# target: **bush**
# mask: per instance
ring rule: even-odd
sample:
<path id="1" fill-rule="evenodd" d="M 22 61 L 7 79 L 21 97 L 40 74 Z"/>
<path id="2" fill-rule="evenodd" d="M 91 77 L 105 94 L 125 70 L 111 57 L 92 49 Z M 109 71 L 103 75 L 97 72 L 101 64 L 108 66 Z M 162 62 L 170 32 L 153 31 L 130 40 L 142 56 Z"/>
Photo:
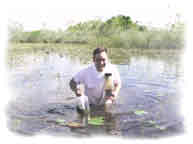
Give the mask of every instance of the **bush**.
<path id="1" fill-rule="evenodd" d="M 120 20 L 115 18 L 110 21 L 109 20 L 109 24 L 103 22 L 99 20 L 93 21 L 89 21 L 84 23 L 80 23 L 74 26 L 70 26 L 66 31 L 61 30 L 55 31 L 44 29 L 29 32 L 25 32 L 20 24 L 15 26 L 9 27 L 9 40 L 12 42 L 18 42 L 41 43 L 61 43 L 88 44 L 92 47 L 102 46 L 106 47 L 117 48 L 151 48 L 158 49 L 162 48 L 173 49 L 179 49 L 184 47 L 184 24 L 180 23 L 174 24 L 170 27 L 163 29 L 154 28 L 148 29 L 145 27 L 142 29 L 140 28 L 144 26 L 139 26 L 135 23 L 132 23 L 124 29 L 118 24 L 125 25 L 124 23 L 121 23 L 121 18 Z M 119 17 L 125 19 L 127 18 Z M 129 21 L 130 23 L 130 18 Z M 116 21 L 116 26 L 115 24 Z"/>

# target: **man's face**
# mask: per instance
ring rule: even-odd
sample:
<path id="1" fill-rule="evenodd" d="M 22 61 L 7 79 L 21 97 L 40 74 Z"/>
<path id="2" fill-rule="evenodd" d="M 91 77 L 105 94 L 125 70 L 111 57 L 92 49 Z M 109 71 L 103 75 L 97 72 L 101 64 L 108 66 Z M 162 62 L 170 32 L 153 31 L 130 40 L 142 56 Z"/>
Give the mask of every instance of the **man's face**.
<path id="1" fill-rule="evenodd" d="M 98 72 L 103 72 L 105 67 L 108 62 L 108 58 L 106 52 L 103 52 L 96 54 L 93 60 L 96 68 Z"/>

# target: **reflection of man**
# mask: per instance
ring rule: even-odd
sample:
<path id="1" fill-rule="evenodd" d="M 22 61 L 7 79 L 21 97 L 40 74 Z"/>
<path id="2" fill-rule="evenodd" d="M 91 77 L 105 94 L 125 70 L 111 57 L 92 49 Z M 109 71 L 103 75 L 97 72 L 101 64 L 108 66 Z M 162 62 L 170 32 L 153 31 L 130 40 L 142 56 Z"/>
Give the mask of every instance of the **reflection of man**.
<path id="1" fill-rule="evenodd" d="M 85 95 L 88 96 L 89 103 L 93 105 L 103 105 L 107 99 L 112 101 L 112 102 L 116 99 L 119 92 L 121 86 L 121 82 L 119 73 L 114 65 L 111 64 L 108 59 L 107 53 L 107 49 L 103 48 L 96 48 L 93 52 L 93 64 L 84 69 L 79 72 L 71 79 L 70 84 L 71 89 L 76 93 L 74 94 L 80 93 L 75 91 L 78 84 L 83 84 L 85 89 Z M 111 96 L 107 97 L 109 98 L 103 97 L 104 87 L 104 77 L 105 73 L 111 73 L 112 75 L 113 83 L 114 87 L 111 94 Z"/>

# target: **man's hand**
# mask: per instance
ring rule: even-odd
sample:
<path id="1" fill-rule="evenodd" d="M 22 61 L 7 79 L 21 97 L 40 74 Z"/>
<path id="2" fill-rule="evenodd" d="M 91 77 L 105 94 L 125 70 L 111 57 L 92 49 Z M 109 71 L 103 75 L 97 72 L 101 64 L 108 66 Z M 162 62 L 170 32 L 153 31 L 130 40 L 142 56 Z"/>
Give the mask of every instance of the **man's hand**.
<path id="1" fill-rule="evenodd" d="M 77 86 L 77 83 L 73 80 L 75 79 L 71 79 L 69 84 L 72 91 L 75 91 Z"/>
<path id="2" fill-rule="evenodd" d="M 106 101 L 109 100 L 111 100 L 113 103 L 115 101 L 117 96 L 117 92 L 115 91 L 108 91 L 108 93 L 105 97 Z"/>
<path id="3" fill-rule="evenodd" d="M 75 95 L 79 97 L 80 96 L 84 93 L 83 92 L 80 86 L 80 85 L 77 84 L 74 80 L 73 78 L 70 82 L 70 86 L 71 90 L 75 93 Z"/>

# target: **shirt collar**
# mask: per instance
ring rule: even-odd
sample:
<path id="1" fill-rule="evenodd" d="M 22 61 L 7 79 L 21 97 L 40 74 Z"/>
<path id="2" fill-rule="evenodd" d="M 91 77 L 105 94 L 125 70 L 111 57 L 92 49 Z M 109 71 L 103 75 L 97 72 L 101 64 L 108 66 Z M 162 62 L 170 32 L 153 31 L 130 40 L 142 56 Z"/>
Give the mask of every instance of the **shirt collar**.
<path id="1" fill-rule="evenodd" d="M 108 71 L 110 64 L 109 62 L 108 65 L 107 63 L 103 72 L 98 72 L 95 66 L 95 64 L 92 65 L 93 68 L 96 74 L 100 76 L 104 76 L 105 73 L 108 72 Z"/>

